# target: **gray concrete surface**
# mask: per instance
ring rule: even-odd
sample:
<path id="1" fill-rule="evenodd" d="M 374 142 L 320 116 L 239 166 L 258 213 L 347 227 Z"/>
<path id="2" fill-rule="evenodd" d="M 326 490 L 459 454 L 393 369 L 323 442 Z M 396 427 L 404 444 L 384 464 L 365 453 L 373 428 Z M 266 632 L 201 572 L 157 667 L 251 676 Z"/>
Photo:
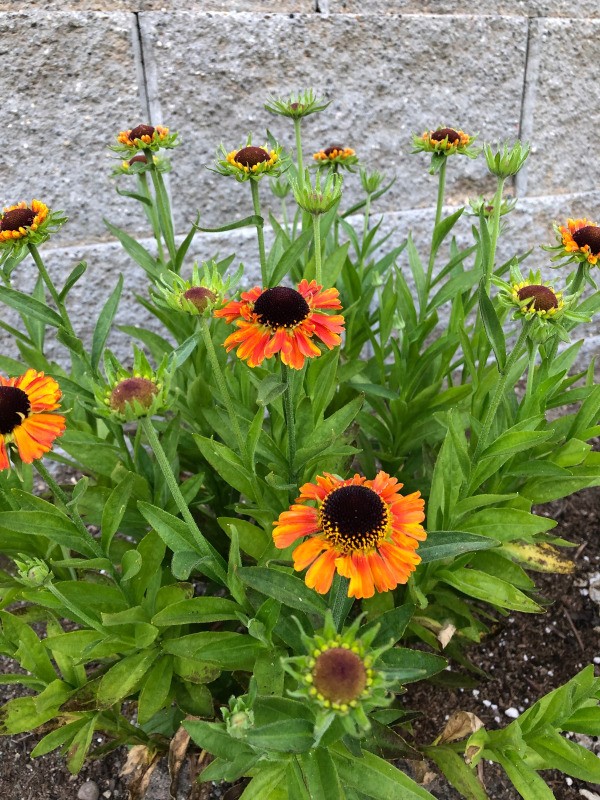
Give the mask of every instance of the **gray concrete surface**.
<path id="1" fill-rule="evenodd" d="M 481 142 L 525 137 L 532 142 L 532 156 L 514 185 L 521 203 L 511 218 L 511 234 L 501 242 L 501 255 L 552 239 L 551 221 L 579 215 L 600 219 L 600 167 L 593 144 L 597 78 L 593 45 L 600 31 L 600 7 L 595 0 L 498 0 L 491 13 L 490 3 L 441 0 L 193 0 L 185 5 L 159 0 L 0 0 L 0 46 L 4 143 L 0 166 L 1 204 L 36 197 L 67 213 L 70 222 L 44 248 L 49 268 L 63 278 L 80 258 L 89 262 L 88 278 L 72 294 L 71 308 L 79 330 L 89 338 L 96 313 L 122 270 L 127 292 L 118 322 L 131 321 L 134 293 L 145 290 L 143 276 L 106 232 L 103 216 L 144 238 L 148 228 L 132 202 L 115 194 L 107 145 L 118 131 L 146 120 L 180 130 L 183 146 L 170 154 L 174 168 L 169 178 L 179 236 L 200 209 L 202 225 L 216 225 L 252 213 L 249 187 L 207 171 L 221 141 L 233 150 L 253 131 L 255 143 L 263 143 L 267 126 L 286 148 L 293 149 L 293 128 L 289 121 L 263 110 L 265 98 L 310 86 L 333 102 L 325 113 L 307 118 L 303 126 L 306 163 L 314 151 L 337 141 L 354 148 L 366 167 L 397 176 L 396 185 L 374 210 L 385 213 L 384 227 L 397 227 L 389 246 L 402 240 L 410 226 L 424 243 L 428 239 L 437 181 L 426 173 L 427 156 L 410 154 L 412 134 L 444 123 L 479 133 Z M 494 190 L 483 159 L 452 158 L 447 185 L 447 204 L 461 206 L 469 196 Z M 199 235 L 189 259 L 237 249 L 253 280 L 259 274 L 253 233 L 244 231 L 218 237 Z M 350 174 L 345 181 L 345 200 L 349 205 L 357 195 L 358 177 Z M 25 288 L 31 280 L 34 265 L 23 263 L 15 276 Z M 116 334 L 111 343 L 124 357 L 131 346 Z M 1 352 L 12 353 L 14 345 L 0 332 Z M 467 221 L 456 229 L 460 238 L 469 234 Z M 540 250 L 530 262 L 540 266 L 546 257 Z M 590 335 L 600 335 L 599 324 L 590 327 Z"/>

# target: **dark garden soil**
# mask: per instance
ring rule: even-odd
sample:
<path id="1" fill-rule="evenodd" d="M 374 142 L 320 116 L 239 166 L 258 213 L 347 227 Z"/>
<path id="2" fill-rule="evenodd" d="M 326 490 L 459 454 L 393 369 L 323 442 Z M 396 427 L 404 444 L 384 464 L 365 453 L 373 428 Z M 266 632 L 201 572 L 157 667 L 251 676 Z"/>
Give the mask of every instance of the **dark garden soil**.
<path id="1" fill-rule="evenodd" d="M 446 721 L 455 710 L 472 711 L 491 729 L 503 726 L 541 696 L 567 681 L 584 666 L 593 662 L 600 665 L 600 489 L 590 489 L 537 510 L 559 521 L 555 532 L 578 545 L 572 553 L 577 569 L 570 575 L 534 574 L 542 598 L 552 602 L 543 615 L 514 614 L 500 619 L 491 636 L 481 645 L 470 650 L 470 659 L 492 677 L 473 688 L 449 689 L 427 684 L 412 684 L 404 696 L 405 706 L 424 713 L 414 724 L 415 739 L 418 744 L 430 743 L 443 729 Z M 124 800 L 128 796 L 125 779 L 118 775 L 128 755 L 123 748 L 101 761 L 88 764 L 77 777 L 69 775 L 60 757 L 52 753 L 34 760 L 28 754 L 40 738 L 38 734 L 24 734 L 0 740 L 0 800 L 94 800 Z M 598 788 L 555 772 L 544 774 L 558 800 L 591 799 Z M 236 800 L 243 787 L 204 787 L 202 792 L 190 795 L 189 771 L 184 767 L 177 800 Z M 486 762 L 483 768 L 483 778 L 491 800 L 518 800 L 518 795 L 500 770 Z M 432 763 L 419 771 L 429 791 L 439 800 L 455 800 L 459 797 L 436 772 Z M 164 758 L 154 771 L 146 800 L 169 800 L 169 779 Z M 20 689 L 15 686 L 1 686 L 0 702 L 19 696 Z M 583 744 L 598 753 L 600 742 L 584 737 L 577 738 Z M 0 671 L 13 672 L 15 666 L 0 656 Z M 400 765 L 416 775 L 413 763 Z"/>

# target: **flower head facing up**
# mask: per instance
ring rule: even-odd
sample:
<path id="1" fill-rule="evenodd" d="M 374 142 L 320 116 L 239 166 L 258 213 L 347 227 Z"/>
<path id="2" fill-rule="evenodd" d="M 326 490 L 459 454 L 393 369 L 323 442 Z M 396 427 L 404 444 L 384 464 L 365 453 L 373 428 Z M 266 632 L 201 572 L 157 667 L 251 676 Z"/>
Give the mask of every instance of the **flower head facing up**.
<path id="1" fill-rule="evenodd" d="M 527 314 L 537 313 L 539 315 L 545 315 L 549 316 L 554 314 L 564 306 L 561 293 L 555 294 L 554 290 L 550 287 L 542 284 L 529 284 L 524 281 L 524 285 L 518 284 L 513 287 L 513 295 L 520 305 L 522 313 Z"/>
<path id="2" fill-rule="evenodd" d="M 177 133 L 171 134 L 168 127 L 145 124 L 140 124 L 130 129 L 122 131 L 117 135 L 117 140 L 118 144 L 110 148 L 118 152 L 149 150 L 155 152 L 161 149 L 169 149 L 177 146 Z"/>
<path id="3" fill-rule="evenodd" d="M 105 350 L 104 363 L 107 380 L 107 385 L 96 387 L 96 396 L 98 403 L 98 412 L 104 416 L 115 418 L 122 422 L 130 422 L 146 416 L 152 416 L 161 412 L 165 406 L 169 380 L 166 357 L 157 370 L 153 370 L 146 357 L 138 348 L 134 348 L 134 362 L 132 370 L 126 370 L 109 350 Z"/>
<path id="4" fill-rule="evenodd" d="M 283 167 L 281 155 L 281 149 L 278 145 L 268 150 L 266 143 L 264 147 L 254 146 L 249 139 L 246 145 L 228 153 L 221 144 L 221 156 L 216 163 L 215 171 L 223 175 L 232 176 L 242 182 L 250 179 L 258 180 L 265 175 L 276 177 L 281 174 Z"/>
<path id="5" fill-rule="evenodd" d="M 236 285 L 242 273 L 242 266 L 236 274 L 225 278 L 221 276 L 218 264 L 212 261 L 203 263 L 201 270 L 198 264 L 194 264 L 192 275 L 190 279 L 185 279 L 176 273 L 170 272 L 163 274 L 158 285 L 161 294 L 155 294 L 155 299 L 173 309 L 195 316 L 201 315 L 207 317 L 211 316 L 215 306 L 220 304 L 225 294 L 232 285 Z"/>
<path id="6" fill-rule="evenodd" d="M 317 162 L 320 167 L 334 165 L 339 165 L 346 168 L 349 168 L 357 164 L 358 160 L 353 149 L 339 144 L 333 144 L 313 154 L 313 159 Z"/>
<path id="7" fill-rule="evenodd" d="M 469 203 L 471 211 L 466 212 L 477 217 L 481 214 L 486 218 L 490 218 L 494 213 L 494 207 L 493 202 L 481 195 L 473 198 L 469 198 Z M 500 216 L 503 216 L 511 212 L 515 207 L 517 202 L 517 198 L 509 197 L 504 197 L 501 202 L 500 209 Z"/>
<path id="8" fill-rule="evenodd" d="M 237 347 L 237 357 L 247 361 L 250 367 L 259 366 L 265 360 L 280 352 L 282 363 L 294 369 L 301 369 L 306 359 L 320 356 L 322 352 L 312 339 L 317 338 L 330 349 L 340 344 L 344 321 L 342 315 L 328 315 L 322 311 L 341 309 L 338 290 L 333 288 L 325 290 L 314 281 L 303 280 L 296 289 L 281 286 L 264 289 L 257 287 L 241 294 L 241 301 L 231 301 L 223 308 L 215 312 L 215 317 L 222 317 L 229 323 L 235 322 L 238 329 L 225 340 L 224 345 L 228 352 Z"/>
<path id="9" fill-rule="evenodd" d="M 15 378 L 5 378 L 0 375 L 0 470 L 10 468 L 7 445 L 14 445 L 22 462 L 29 463 L 40 458 L 50 450 L 55 439 L 62 434 L 65 428 L 65 417 L 50 412 L 57 410 L 61 396 L 60 387 L 54 379 L 32 369 L 28 369 L 24 374 Z"/>
<path id="10" fill-rule="evenodd" d="M 311 89 L 295 94 L 291 94 L 286 98 L 270 98 L 264 107 L 269 112 L 294 119 L 298 119 L 321 111 L 325 109 L 329 106 L 330 102 L 316 97 L 313 90 Z"/>
<path id="11" fill-rule="evenodd" d="M 400 495 L 401 483 L 380 471 L 374 480 L 368 480 L 358 474 L 345 481 L 327 473 L 316 478 L 316 483 L 308 483 L 301 487 L 300 495 L 288 511 L 282 512 L 274 526 L 273 537 L 276 547 L 284 549 L 301 538 L 307 537 L 293 552 L 294 567 L 298 572 L 309 567 L 305 577 L 306 585 L 322 594 L 329 591 L 335 572 L 350 579 L 348 595 L 359 598 L 370 597 L 377 591 L 384 592 L 406 582 L 421 559 L 416 552 L 419 542 L 427 538 L 421 523 L 424 518 L 424 503 L 418 491 L 407 496 Z M 313 500 L 317 506 L 307 505 Z"/>
<path id="12" fill-rule="evenodd" d="M 379 657 L 391 647 L 389 643 L 377 649 L 370 647 L 378 632 L 379 626 L 371 626 L 361 637 L 357 636 L 362 616 L 358 617 L 348 629 L 341 633 L 337 633 L 330 610 L 327 611 L 323 633 L 308 637 L 302 631 L 302 640 L 308 654 L 283 659 L 284 669 L 298 681 L 297 690 L 289 692 L 292 696 L 309 701 L 316 706 L 317 713 L 316 730 L 324 731 L 334 716 L 340 717 L 346 731 L 352 735 L 360 735 L 369 729 L 371 724 L 367 716 L 368 711 L 389 705 L 392 698 L 388 691 L 390 685 L 384 668 L 378 664 Z"/>
<path id="13" fill-rule="evenodd" d="M 557 232 L 560 243 L 559 250 L 559 257 L 567 257 L 571 260 L 588 263 L 592 265 L 596 265 L 600 256 L 600 227 L 584 218 L 580 219 L 568 219 L 566 225 L 558 227 Z"/>

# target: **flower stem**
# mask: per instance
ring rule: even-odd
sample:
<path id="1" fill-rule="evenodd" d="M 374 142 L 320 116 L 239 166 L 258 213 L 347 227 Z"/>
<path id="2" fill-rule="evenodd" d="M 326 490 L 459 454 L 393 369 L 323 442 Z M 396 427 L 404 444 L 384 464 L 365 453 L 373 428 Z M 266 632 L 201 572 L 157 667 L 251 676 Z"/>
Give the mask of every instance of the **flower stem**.
<path id="1" fill-rule="evenodd" d="M 268 279 L 267 273 L 266 257 L 262 222 L 256 224 L 261 272 L 261 279 L 264 288 L 267 288 Z M 252 195 L 253 207 L 255 215 L 261 217 L 261 212 L 258 185 L 257 181 L 251 178 L 250 181 Z"/>
<path id="2" fill-rule="evenodd" d="M 322 287 L 322 270 L 321 247 L 320 224 L 320 216 L 316 214 L 312 215 L 313 224 L 314 246 L 315 270 L 315 278 L 318 285 Z"/>
<path id="3" fill-rule="evenodd" d="M 366 198 L 364 216 L 363 229 L 362 248 L 360 256 L 359 269 L 359 280 L 361 284 L 363 279 L 366 251 L 366 247 L 365 243 L 368 235 L 370 216 L 371 194 L 369 193 Z"/>
<path id="4" fill-rule="evenodd" d="M 496 389 L 487 412 L 473 457 L 473 463 L 477 463 L 479 457 L 485 448 L 488 440 L 491 427 L 499 406 L 504 394 L 508 377 L 514 365 L 522 353 L 523 346 L 526 340 L 531 324 L 531 320 L 523 323 L 521 332 L 505 365 L 503 370 L 499 371 L 499 379 L 496 385 Z"/>
<path id="5" fill-rule="evenodd" d="M 30 242 L 27 246 L 33 258 L 37 268 L 52 298 L 63 321 L 65 328 L 71 335 L 75 336 L 75 332 L 54 284 L 44 264 L 36 245 Z"/>
<path id="6" fill-rule="evenodd" d="M 143 204 L 149 222 L 150 222 L 157 245 L 160 261 L 164 264 L 164 253 L 159 221 L 154 200 L 150 192 L 147 176 L 144 172 L 138 175 L 140 194 L 149 201 L 150 205 Z"/>
<path id="7" fill-rule="evenodd" d="M 201 320 L 201 331 L 209 360 L 223 401 L 229 416 L 232 427 L 236 437 L 239 451 L 241 456 L 245 459 L 246 449 L 245 441 L 242 435 L 238 420 L 231 396 L 228 390 L 224 375 L 221 369 L 212 339 L 207 321 L 204 319 Z"/>
<path id="8" fill-rule="evenodd" d="M 298 176 L 298 185 L 302 188 L 304 175 L 303 158 L 301 138 L 301 118 L 294 118 L 295 135 Z"/>
<path id="9" fill-rule="evenodd" d="M 568 290 L 570 294 L 575 294 L 580 291 L 582 285 L 586 276 L 586 264 L 582 263 L 579 263 L 574 277 L 571 285 L 568 285 Z"/>
<path id="10" fill-rule="evenodd" d="M 431 285 L 433 269 L 437 252 L 434 248 L 433 237 L 436 229 L 441 220 L 445 193 L 446 169 L 448 158 L 444 157 L 438 173 L 438 188 L 436 210 L 435 220 L 432 235 L 432 241 L 428 264 L 426 280 L 426 300 L 428 300 L 429 293 Z"/>
<path id="11" fill-rule="evenodd" d="M 35 468 L 46 483 L 54 496 L 55 502 L 68 517 L 72 520 L 81 536 L 92 549 L 96 557 L 103 558 L 107 557 L 98 541 L 92 536 L 86 527 L 74 504 L 69 505 L 69 498 L 46 468 L 41 459 L 34 461 Z"/>
<path id="12" fill-rule="evenodd" d="M 285 388 L 283 395 L 283 399 L 285 419 L 288 435 L 288 449 L 289 483 L 294 485 L 296 481 L 295 463 L 296 451 L 296 442 L 294 412 L 289 369 L 281 360 L 281 373 Z"/>
<path id="13" fill-rule="evenodd" d="M 499 233 L 503 190 L 505 179 L 499 176 L 496 191 L 493 202 L 493 207 L 492 222 L 490 234 L 490 250 L 488 263 L 484 265 L 485 271 L 485 282 L 486 292 L 489 297 L 491 285 L 491 279 L 495 263 L 496 250 Z"/>
<path id="14" fill-rule="evenodd" d="M 197 546 L 198 552 L 210 564 L 203 567 L 205 574 L 226 586 L 226 571 L 222 559 L 213 549 L 200 531 L 192 515 L 182 494 L 168 459 L 150 419 L 145 417 L 141 419 L 141 424 L 147 439 L 153 451 L 171 494 Z"/>
<path id="15" fill-rule="evenodd" d="M 162 175 L 153 163 L 151 154 L 147 154 L 148 162 L 153 164 L 151 172 L 155 193 L 159 222 L 169 254 L 172 270 L 176 269 L 176 259 L 177 249 L 175 244 L 173 224 L 169 200 L 164 181 Z"/>

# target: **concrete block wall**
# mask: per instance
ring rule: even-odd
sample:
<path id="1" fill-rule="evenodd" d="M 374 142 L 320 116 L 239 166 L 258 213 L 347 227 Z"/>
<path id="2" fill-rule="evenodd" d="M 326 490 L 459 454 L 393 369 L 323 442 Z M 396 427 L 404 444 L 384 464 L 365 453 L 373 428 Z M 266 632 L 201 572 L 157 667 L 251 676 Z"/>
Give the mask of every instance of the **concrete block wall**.
<path id="1" fill-rule="evenodd" d="M 531 140 L 532 156 L 512 187 L 520 200 L 504 244 L 508 255 L 552 240 L 552 222 L 572 215 L 600 219 L 600 167 L 594 148 L 597 76 L 594 43 L 600 33 L 600 6 L 596 0 L 497 0 L 496 4 L 444 0 L 190 0 L 185 5 L 165 0 L 0 0 L 0 38 L 3 144 L 0 160 L 1 204 L 34 197 L 66 212 L 70 222 L 43 248 L 48 264 L 60 282 L 80 259 L 88 261 L 88 276 L 71 299 L 77 329 L 88 336 L 99 308 L 123 271 L 128 295 L 119 320 L 132 323 L 135 292 L 143 291 L 143 277 L 103 226 L 105 217 L 141 238 L 149 234 L 144 220 L 130 200 L 117 195 L 110 177 L 111 159 L 106 149 L 118 131 L 145 122 L 167 125 L 181 134 L 183 146 L 170 153 L 174 171 L 169 175 L 177 233 L 183 235 L 199 209 L 203 226 L 214 226 L 252 213 L 249 188 L 208 171 L 220 142 L 232 150 L 252 131 L 255 143 L 263 143 L 267 126 L 285 147 L 293 148 L 293 128 L 287 119 L 272 116 L 262 108 L 267 97 L 309 87 L 332 101 L 328 110 L 303 121 L 305 156 L 336 141 L 353 147 L 366 167 L 397 176 L 396 184 L 375 208 L 394 232 L 390 246 L 404 239 L 410 227 L 428 238 L 437 180 L 427 175 L 427 156 L 410 154 L 412 134 L 443 124 L 479 133 L 481 141 Z M 452 158 L 447 184 L 448 204 L 463 205 L 468 196 L 494 191 L 483 159 Z M 251 234 L 245 231 L 226 237 L 198 235 L 191 256 L 200 259 L 237 250 L 253 279 L 257 274 L 257 254 Z M 28 286 L 34 265 L 24 261 L 15 274 L 15 285 Z M 600 324 L 590 327 L 586 351 L 598 350 Z M 358 175 L 346 179 L 346 196 L 350 204 L 358 188 Z M 0 332 L 0 351 L 14 355 L 14 345 Z M 117 337 L 111 342 L 125 358 L 130 344 Z M 539 249 L 528 263 L 541 267 L 546 257 Z"/>

